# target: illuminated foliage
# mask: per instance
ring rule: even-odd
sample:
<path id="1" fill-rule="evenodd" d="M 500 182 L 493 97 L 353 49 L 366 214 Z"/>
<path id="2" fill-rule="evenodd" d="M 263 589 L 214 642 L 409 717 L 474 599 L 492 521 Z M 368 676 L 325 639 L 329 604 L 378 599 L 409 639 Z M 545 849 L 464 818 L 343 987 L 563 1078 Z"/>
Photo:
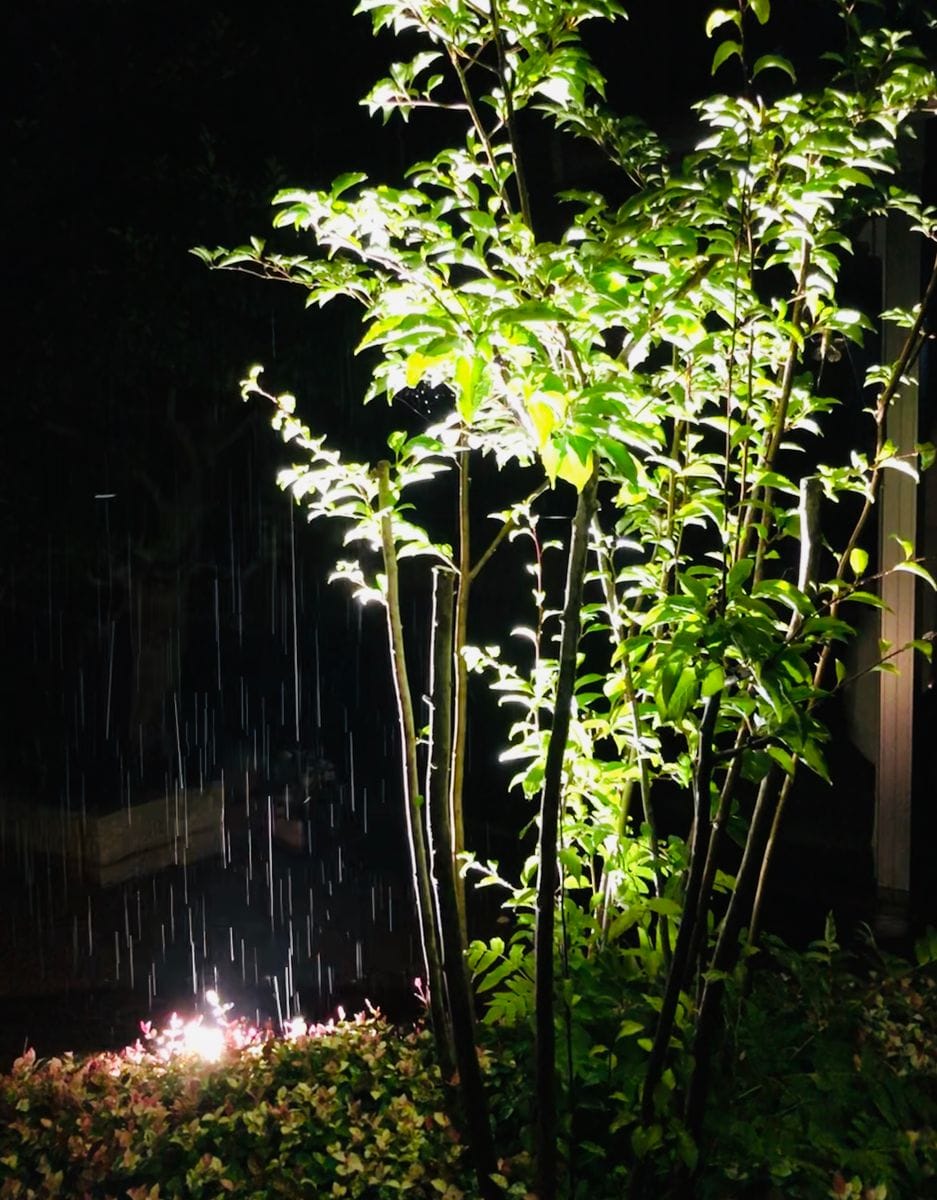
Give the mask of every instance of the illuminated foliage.
<path id="1" fill-rule="evenodd" d="M 579 40 L 581 23 L 623 14 L 614 0 L 551 4 L 462 0 L 363 0 L 375 26 L 422 42 L 365 100 L 385 120 L 435 107 L 461 122 L 462 140 L 411 167 L 402 186 L 372 185 L 362 173 L 343 174 L 328 190 L 280 192 L 274 226 L 312 238 L 315 253 L 283 254 L 256 240 L 235 250 L 198 251 L 207 263 L 298 283 L 313 306 L 344 296 L 359 304 L 372 382 L 364 399 L 397 403 L 420 387 L 439 401 L 419 433 L 393 432 L 384 461 L 354 463 L 304 424 L 293 396 L 266 392 L 255 367 L 242 390 L 274 403 L 274 424 L 296 456 L 280 479 L 313 518 L 338 520 L 348 548 L 334 574 L 385 608 L 398 702 L 413 869 L 433 998 L 462 995 L 462 955 L 438 954 L 453 921 L 440 855 L 505 889 L 510 934 L 466 951 L 491 1022 L 535 1027 L 537 1195 L 551 1200 L 564 1169 L 557 1156 L 556 1075 L 569 1096 L 593 1080 L 596 1055 L 611 1065 L 612 1125 L 633 1161 L 632 1196 L 654 1194 L 655 1172 L 693 1187 L 725 984 L 737 965 L 743 929 L 752 945 L 777 827 L 798 769 L 828 778 L 823 704 L 845 683 L 838 649 L 855 635 L 848 619 L 856 605 L 878 605 L 875 568 L 861 546 L 885 472 L 915 475 L 933 448 L 896 447 L 885 435 L 886 415 L 926 339 L 925 304 L 879 317 L 848 304 L 842 282 L 860 217 L 905 213 L 923 238 L 935 238 L 935 215 L 895 184 L 902 124 L 935 93 L 934 78 L 906 34 L 862 27 L 853 4 L 836 4 L 845 36 L 822 88 L 798 91 L 793 65 L 778 54 L 751 55 L 749 42 L 770 17 L 769 0 L 714 11 L 701 35 L 714 39 L 713 71 L 737 71 L 739 94 L 717 94 L 696 105 L 697 145 L 682 158 L 633 118 L 608 111 L 604 81 Z M 518 879 L 466 855 L 462 822 L 469 670 L 478 670 L 514 713 L 503 742 L 540 837 Z M 553 240 L 540 234 L 519 120 L 542 117 L 549 135 L 586 137 L 621 171 L 627 198 L 616 205 L 595 189 L 563 193 L 566 230 Z M 456 617 L 446 627 L 452 684 L 432 700 L 423 740 L 413 701 L 430 690 L 407 666 L 398 564 L 454 580 Z M 472 645 L 470 592 L 477 575 L 507 545 L 529 553 L 534 588 L 504 615 L 500 646 Z M 906 331 L 902 353 L 844 389 L 831 382 L 831 366 L 856 349 L 869 354 L 882 319 Z M 472 542 L 474 479 L 492 463 L 510 496 L 483 551 Z M 492 1193 L 487 1112 L 466 1099 L 482 1191 Z M 832 412 L 851 405 L 847 445 L 824 440 Z M 563 501 L 572 521 L 560 539 L 545 538 L 541 524 Z M 467 1096 L 472 1031 L 451 1037 Z M 661 797 L 676 805 L 689 845 L 662 827 Z M 736 880 L 723 872 L 731 827 L 744 843 Z M 895 569 L 931 580 L 911 545 Z M 439 534 L 439 496 L 456 499 L 450 531 Z M 431 761 L 425 798 L 420 767 L 442 736 L 448 753 Z M 433 1016 L 443 1061 L 452 1011 Z M 426 820 L 435 810 L 454 816 L 442 840 Z M 444 778 L 447 803 L 433 810 L 433 781 Z M 545 573 L 546 552 L 566 565 Z M 608 1034 L 608 996 L 618 1029 Z"/>
<path id="2" fill-rule="evenodd" d="M 214 1200 L 221 1195 L 258 1199 L 312 1195 L 396 1198 L 404 1190 L 413 1197 L 459 1200 L 464 1194 L 463 1148 L 450 1123 L 427 1035 L 395 1033 L 379 1018 L 358 1018 L 287 1039 L 246 1038 L 247 1045 L 232 1045 L 216 1064 L 191 1054 L 166 1055 L 139 1047 L 79 1060 L 69 1056 L 38 1063 L 30 1051 L 0 1083 L 0 1196 L 5 1200 L 90 1195 L 135 1200 Z"/>

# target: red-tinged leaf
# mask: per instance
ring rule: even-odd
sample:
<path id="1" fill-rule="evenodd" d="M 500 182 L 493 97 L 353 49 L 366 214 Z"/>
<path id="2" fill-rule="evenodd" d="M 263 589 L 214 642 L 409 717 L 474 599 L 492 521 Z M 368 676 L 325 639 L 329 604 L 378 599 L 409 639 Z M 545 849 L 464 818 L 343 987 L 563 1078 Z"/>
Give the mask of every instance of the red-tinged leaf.
<path id="1" fill-rule="evenodd" d="M 13 1075 L 27 1072 L 34 1066 L 36 1059 L 36 1053 L 34 1048 L 29 1047 L 22 1056 L 16 1059 L 13 1065 Z"/>

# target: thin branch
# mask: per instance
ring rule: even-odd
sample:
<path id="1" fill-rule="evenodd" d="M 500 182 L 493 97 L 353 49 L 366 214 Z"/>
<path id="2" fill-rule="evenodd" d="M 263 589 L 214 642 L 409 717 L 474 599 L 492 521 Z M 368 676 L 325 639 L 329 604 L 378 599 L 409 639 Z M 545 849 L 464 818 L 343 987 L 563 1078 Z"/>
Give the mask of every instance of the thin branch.
<path id="1" fill-rule="evenodd" d="M 597 504 L 598 470 L 597 464 L 578 498 L 570 546 L 554 712 L 547 751 L 541 799 L 536 912 L 534 943 L 535 971 L 535 1089 L 537 1108 L 535 1125 L 537 1200 L 555 1200 L 557 1183 L 555 1030 L 554 1017 L 554 938 L 556 893 L 559 881 L 557 858 L 558 827 L 563 785 L 563 770 L 575 683 L 577 652 L 580 635 L 582 596 L 590 526 Z"/>
<path id="2" fill-rule="evenodd" d="M 375 466 L 380 510 L 380 529 L 386 584 L 385 612 L 387 617 L 388 637 L 402 746 L 404 806 L 411 861 L 412 878 L 425 966 L 428 978 L 433 1029 L 441 1068 L 446 1076 L 452 1075 L 452 1055 L 449 1026 L 445 1016 L 444 987 L 439 947 L 434 918 L 434 909 L 420 794 L 416 728 L 407 668 L 400 605 L 398 568 L 392 521 L 393 509 L 390 482 L 390 464 L 383 460 Z"/>
<path id="3" fill-rule="evenodd" d="M 469 604 L 472 578 L 471 561 L 469 494 L 470 480 L 467 449 L 458 458 L 458 499 L 459 553 L 458 587 L 456 601 L 453 653 L 455 669 L 454 708 L 454 730 L 452 740 L 450 795 L 451 851 L 454 862 L 465 848 L 463 803 L 466 741 L 467 737 L 468 672 L 463 652 L 467 642 Z M 456 884 L 459 918 L 463 941 L 467 941 L 467 927 L 464 878 L 457 871 Z"/>
<path id="4" fill-rule="evenodd" d="M 457 868 L 451 852 L 452 839 L 449 824 L 449 773 L 451 765 L 453 632 L 453 573 L 436 568 L 433 573 L 433 603 L 434 609 L 432 711 L 433 749 L 427 793 L 431 827 L 436 835 L 434 862 L 445 979 L 453 1043 L 472 1158 L 480 1195 L 487 1200 L 495 1200 L 503 1194 L 493 1178 L 497 1170 L 497 1156 L 493 1139 L 487 1097 L 478 1059 L 472 998 L 465 962 L 465 946 L 458 908 Z"/>
<path id="5" fill-rule="evenodd" d="M 810 246 L 805 238 L 790 323 L 792 330 L 789 341 L 788 351 L 781 377 L 780 393 L 773 419 L 773 426 L 760 467 L 765 471 L 771 471 L 786 430 L 788 410 L 793 389 L 796 366 L 801 354 L 797 335 L 806 303 L 806 285 L 810 264 Z M 766 508 L 770 505 L 771 488 L 755 488 L 748 502 L 742 522 L 742 532 L 736 555 L 736 562 L 746 557 L 759 506 L 758 495 Z M 758 578 L 763 558 L 765 538 L 759 536 L 755 577 Z"/>
<path id="6" fill-rule="evenodd" d="M 499 547 L 505 538 L 517 527 L 516 517 L 512 513 L 502 526 L 482 555 L 469 572 L 469 580 L 474 581 L 477 576 Z M 549 482 L 544 482 L 524 501 L 521 507 L 529 507 L 543 494 L 549 489 Z"/>
<path id="7" fill-rule="evenodd" d="M 505 114 L 511 155 L 519 197 L 521 216 L 526 226 L 532 230 L 533 226 L 528 189 L 522 160 L 520 156 L 512 91 L 507 78 L 507 62 L 499 16 L 497 0 L 490 0 L 490 16 L 497 55 L 499 79 L 505 103 Z"/>
<path id="8" fill-rule="evenodd" d="M 493 183 L 497 178 L 497 162 L 490 136 L 484 126 L 478 113 L 465 72 L 454 50 L 448 46 L 449 60 L 456 74 L 474 127 L 484 149 L 493 178 Z M 513 210 L 509 195 L 502 189 L 501 198 L 507 210 L 510 214 Z"/>

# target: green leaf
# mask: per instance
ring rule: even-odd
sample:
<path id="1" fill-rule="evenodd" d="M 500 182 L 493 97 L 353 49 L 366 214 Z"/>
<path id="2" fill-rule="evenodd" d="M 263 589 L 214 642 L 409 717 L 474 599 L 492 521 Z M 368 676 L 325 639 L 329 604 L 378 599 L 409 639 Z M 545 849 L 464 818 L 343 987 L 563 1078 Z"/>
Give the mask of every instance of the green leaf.
<path id="1" fill-rule="evenodd" d="M 926 569 L 922 564 L 912 561 L 907 561 L 895 564 L 894 571 L 911 574 L 927 583 L 933 589 L 937 592 L 937 582 L 931 572 Z"/>
<path id="2" fill-rule="evenodd" d="M 648 1127 L 639 1126 L 632 1132 L 632 1148 L 637 1158 L 642 1159 L 663 1143 L 663 1130 L 661 1125 L 655 1124 Z"/>
<path id="3" fill-rule="evenodd" d="M 634 484 L 637 480 L 637 468 L 633 458 L 627 449 L 613 434 L 602 439 L 600 444 L 603 451 L 612 462 L 618 473 L 628 482 Z"/>
<path id="4" fill-rule="evenodd" d="M 850 551 L 849 558 L 849 566 L 855 576 L 859 578 L 864 574 L 868 564 L 869 558 L 868 552 L 857 546 Z"/>
<path id="5" fill-rule="evenodd" d="M 754 587 L 752 593 L 753 597 L 771 599 L 802 615 L 807 615 L 811 610 L 812 606 L 808 598 L 788 580 L 782 579 L 771 579 L 762 581 Z"/>
<path id="6" fill-rule="evenodd" d="M 707 38 L 711 38 L 716 29 L 727 23 L 734 23 L 737 27 L 741 28 L 741 13 L 737 10 L 732 10 L 721 8 L 717 8 L 711 12 L 706 22 L 705 31 Z"/>
<path id="7" fill-rule="evenodd" d="M 700 693 L 702 698 L 707 698 L 715 694 L 723 689 L 725 680 L 724 671 L 721 665 L 717 664 L 713 664 L 708 670 L 703 680 Z"/>
<path id="8" fill-rule="evenodd" d="M 476 356 L 470 359 L 461 355 L 456 362 L 454 377 L 457 390 L 457 406 L 459 414 L 466 424 L 470 424 L 479 406 L 480 397 L 478 393 L 484 370 L 484 364 L 481 358 Z"/>
<path id="9" fill-rule="evenodd" d="M 592 474 L 592 458 L 591 453 L 586 461 L 582 462 L 576 454 L 567 454 L 561 461 L 557 473 L 559 477 L 572 485 L 578 492 L 582 491 Z"/>
<path id="10" fill-rule="evenodd" d="M 918 966 L 924 966 L 937 962 L 937 932 L 932 926 L 928 926 L 923 936 L 914 943 L 915 959 Z"/>
<path id="11" fill-rule="evenodd" d="M 520 961 L 512 957 L 499 963 L 487 972 L 481 982 L 477 984 L 475 989 L 478 994 L 483 994 L 494 989 L 508 976 L 518 973 L 521 965 Z"/>
<path id="12" fill-rule="evenodd" d="M 874 593 L 861 590 L 849 593 L 847 599 L 851 602 L 857 602 L 875 608 L 885 610 L 889 607 L 883 599 Z"/>
<path id="13" fill-rule="evenodd" d="M 556 413 L 553 407 L 544 400 L 537 397 L 533 397 L 526 401 L 525 407 L 536 431 L 540 448 L 544 450 L 558 422 Z"/>
<path id="14" fill-rule="evenodd" d="M 329 195 L 333 200 L 338 198 L 346 191 L 360 183 L 366 181 L 367 177 L 366 173 L 356 172 L 348 172 L 340 175 L 334 180 L 330 189 Z"/>
<path id="15" fill-rule="evenodd" d="M 787 775 L 793 776 L 794 772 L 794 760 L 789 751 L 778 745 L 772 745 L 768 747 L 767 752 L 781 767 Z"/>
<path id="16" fill-rule="evenodd" d="M 750 9 L 760 24 L 764 25 L 768 20 L 770 16 L 770 0 L 749 0 L 749 5 Z"/>
<path id="17" fill-rule="evenodd" d="M 879 465 L 884 469 L 894 470 L 907 476 L 916 482 L 919 482 L 919 474 L 917 469 L 909 460 L 902 457 L 890 457 L 881 460 Z"/>
<path id="18" fill-rule="evenodd" d="M 430 370 L 446 360 L 448 356 L 444 354 L 427 354 L 417 351 L 408 356 L 406 362 L 405 375 L 406 387 L 411 388 L 416 387 Z"/>
<path id="19" fill-rule="evenodd" d="M 553 323 L 571 319 L 571 314 L 554 306 L 542 302 L 530 301 L 511 307 L 499 310 L 494 316 L 496 320 L 519 324 L 534 324 L 546 322 Z"/>
<path id="20" fill-rule="evenodd" d="M 828 768 L 819 744 L 814 738 L 807 738 L 804 743 L 801 752 L 801 756 L 808 767 L 816 773 L 825 782 L 830 783 L 830 778 Z"/>
<path id="21" fill-rule="evenodd" d="M 714 54 L 711 69 L 711 74 L 715 74 L 719 67 L 723 65 L 730 57 L 736 56 L 742 61 L 742 47 L 739 42 L 732 40 L 728 40 L 721 43 Z"/>
<path id="22" fill-rule="evenodd" d="M 681 1159 L 692 1172 L 695 1168 L 698 1160 L 699 1154 L 698 1148 L 689 1133 L 684 1129 L 678 1129 L 677 1133 L 678 1145 L 678 1151 Z"/>
<path id="23" fill-rule="evenodd" d="M 582 459 L 569 439 L 561 439 L 559 446 L 553 440 L 548 440 L 540 450 L 543 465 L 552 481 L 559 477 L 570 484 L 580 492 L 590 478 L 593 468 L 593 456 L 591 450 Z"/>
<path id="24" fill-rule="evenodd" d="M 755 563 L 753 558 L 743 558 L 733 565 L 728 574 L 727 581 L 727 594 L 730 599 L 738 594 L 753 573 Z"/>
<path id="25" fill-rule="evenodd" d="M 796 84 L 796 75 L 793 65 L 786 57 L 775 54 L 766 54 L 758 58 L 754 64 L 752 74 L 753 78 L 758 76 L 761 72 L 772 68 L 780 70 L 786 74 Z"/>

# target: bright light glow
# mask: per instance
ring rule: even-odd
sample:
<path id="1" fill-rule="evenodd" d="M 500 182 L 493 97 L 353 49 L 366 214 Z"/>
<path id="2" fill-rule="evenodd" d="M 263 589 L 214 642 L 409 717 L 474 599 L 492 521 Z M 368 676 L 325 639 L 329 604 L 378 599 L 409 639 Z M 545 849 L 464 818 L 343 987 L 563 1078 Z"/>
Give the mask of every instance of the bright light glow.
<path id="1" fill-rule="evenodd" d="M 284 1037 L 288 1040 L 294 1040 L 298 1038 L 306 1036 L 308 1032 L 308 1024 L 302 1016 L 298 1016 L 286 1021 L 284 1025 Z"/>
<path id="2" fill-rule="evenodd" d="M 216 1026 L 206 1026 L 197 1021 L 186 1023 L 184 1030 L 185 1051 L 209 1062 L 216 1062 L 220 1060 L 225 1050 L 225 1035 L 224 1030 Z"/>
<path id="3" fill-rule="evenodd" d="M 154 1029 L 150 1022 L 141 1022 L 142 1039 L 122 1052 L 123 1058 L 132 1062 L 164 1064 L 181 1059 L 193 1059 L 206 1063 L 217 1063 L 227 1056 L 258 1051 L 274 1036 L 270 1030 L 259 1028 L 242 1018 L 229 1019 L 228 1014 L 233 1005 L 222 1002 L 214 988 L 204 993 L 205 1003 L 212 1012 L 208 1020 L 202 1013 L 186 1020 L 172 1012 L 166 1026 L 160 1030 Z M 336 1020 L 311 1025 L 299 1014 L 283 1022 L 282 1038 L 288 1042 L 335 1032 Z M 356 1024 L 380 1015 L 379 1010 L 366 1000 L 367 1013 L 362 1012 L 353 1017 Z M 339 1025 L 347 1020 L 345 1011 L 340 1005 L 336 1010 Z"/>
<path id="4" fill-rule="evenodd" d="M 241 1048 L 256 1037 L 256 1031 L 242 1026 L 238 1022 L 235 1027 L 224 1024 L 205 1024 L 201 1015 L 185 1021 L 173 1012 L 166 1027 L 157 1033 L 148 1023 L 141 1026 L 147 1045 L 145 1049 L 138 1043 L 140 1057 L 151 1056 L 163 1062 L 179 1057 L 194 1057 L 206 1062 L 219 1062 L 230 1045 Z M 239 1032 L 237 1038 L 231 1038 L 236 1028 Z"/>
<path id="5" fill-rule="evenodd" d="M 205 1001 L 212 1013 L 209 1022 L 201 1014 L 185 1020 L 173 1012 L 162 1030 L 155 1030 L 149 1022 L 141 1022 L 143 1041 L 125 1050 L 125 1056 L 137 1061 L 148 1059 L 165 1063 L 178 1058 L 193 1058 L 212 1063 L 220 1061 L 228 1052 L 239 1052 L 249 1047 L 261 1045 L 268 1035 L 242 1019 L 229 1020 L 227 1013 L 234 1006 L 222 1003 L 215 989 L 205 991 Z"/>

